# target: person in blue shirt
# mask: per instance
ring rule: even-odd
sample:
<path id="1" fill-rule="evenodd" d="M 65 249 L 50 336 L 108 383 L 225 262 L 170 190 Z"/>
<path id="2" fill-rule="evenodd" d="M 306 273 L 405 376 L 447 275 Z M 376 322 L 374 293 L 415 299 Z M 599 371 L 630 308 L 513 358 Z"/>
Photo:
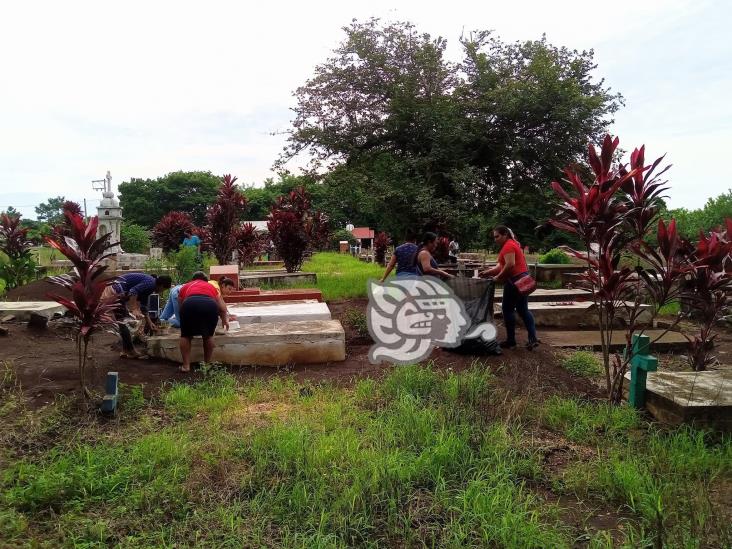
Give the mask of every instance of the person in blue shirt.
<path id="1" fill-rule="evenodd" d="M 185 237 L 182 243 L 183 246 L 195 247 L 198 253 L 200 253 L 200 249 L 201 241 L 199 237 L 190 231 L 187 231 L 184 233 Z"/>
<path id="2" fill-rule="evenodd" d="M 143 358 L 140 354 L 135 350 L 130 329 L 123 321 L 130 316 L 145 322 L 148 327 L 153 328 L 152 322 L 148 314 L 147 307 L 148 299 L 152 293 L 159 293 L 171 287 L 171 278 L 167 275 L 150 275 L 140 272 L 133 272 L 119 276 L 110 287 L 113 292 L 121 297 L 119 306 L 115 312 L 116 319 L 123 350 L 120 358 Z"/>
<path id="3" fill-rule="evenodd" d="M 396 277 L 418 276 L 416 261 L 416 256 L 418 249 L 416 242 L 416 236 L 414 232 L 410 230 L 406 233 L 405 242 L 396 248 L 388 264 L 385 272 L 380 281 L 383 283 L 396 266 Z"/>

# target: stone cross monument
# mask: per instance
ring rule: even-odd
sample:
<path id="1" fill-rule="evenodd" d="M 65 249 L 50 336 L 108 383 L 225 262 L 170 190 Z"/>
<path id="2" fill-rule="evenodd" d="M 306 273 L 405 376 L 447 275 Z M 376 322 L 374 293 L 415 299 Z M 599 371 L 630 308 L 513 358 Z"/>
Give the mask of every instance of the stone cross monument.
<path id="1" fill-rule="evenodd" d="M 103 182 L 103 186 L 95 189 L 102 190 L 103 197 L 97 209 L 98 213 L 99 223 L 97 233 L 97 238 L 105 234 L 111 233 L 111 243 L 118 243 L 109 250 L 113 253 L 123 253 L 119 244 L 121 236 L 122 210 L 112 191 L 112 177 L 109 170 L 107 172 L 105 178 L 99 182 Z"/>

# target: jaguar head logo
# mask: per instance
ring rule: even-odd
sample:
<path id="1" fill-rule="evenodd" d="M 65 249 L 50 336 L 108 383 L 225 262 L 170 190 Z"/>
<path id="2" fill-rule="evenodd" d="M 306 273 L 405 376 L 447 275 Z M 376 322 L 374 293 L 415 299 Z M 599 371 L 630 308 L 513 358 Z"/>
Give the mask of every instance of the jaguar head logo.
<path id="1" fill-rule="evenodd" d="M 370 334 L 375 343 L 370 349 L 369 358 L 372 363 L 386 361 L 399 364 L 413 363 L 427 358 L 435 346 L 446 347 L 457 347 L 460 343 L 470 323 L 462 301 L 456 297 L 450 288 L 439 280 L 431 277 L 395 279 L 382 284 L 371 280 L 368 287 L 369 301 L 367 312 L 367 322 Z"/>

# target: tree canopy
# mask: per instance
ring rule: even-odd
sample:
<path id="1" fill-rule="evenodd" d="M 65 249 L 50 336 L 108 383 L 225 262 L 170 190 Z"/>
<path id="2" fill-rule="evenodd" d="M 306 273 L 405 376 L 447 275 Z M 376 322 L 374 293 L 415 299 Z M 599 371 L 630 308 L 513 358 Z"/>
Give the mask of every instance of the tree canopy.
<path id="1" fill-rule="evenodd" d="M 199 171 L 189 172 L 177 171 L 155 179 L 136 179 L 119 184 L 119 196 L 125 220 L 150 229 L 170 211 L 179 211 L 190 214 L 195 224 L 200 226 L 204 221 L 207 207 L 215 200 L 221 179 L 207 171 Z"/>
<path id="2" fill-rule="evenodd" d="M 305 153 L 310 156 L 309 172 L 320 181 L 322 198 L 333 206 L 324 211 L 340 210 L 355 223 L 368 223 L 395 234 L 409 227 L 439 226 L 468 240 L 482 239 L 485 228 L 497 222 L 508 223 L 528 242 L 535 240 L 534 227 L 550 214 L 549 181 L 559 176 L 562 167 L 580 161 L 588 141 L 599 141 L 623 100 L 593 78 L 593 52 L 569 50 L 549 44 L 545 39 L 509 44 L 482 30 L 461 38 L 462 61 L 454 64 L 445 59 L 446 39 L 421 33 L 410 23 L 383 24 L 375 18 L 364 22 L 355 21 L 345 28 L 345 38 L 330 58 L 316 68 L 314 76 L 296 90 L 295 118 L 288 143 L 275 166 L 281 170 L 292 157 Z"/>
<path id="3" fill-rule="evenodd" d="M 52 226 L 59 224 L 63 221 L 63 206 L 66 201 L 64 196 L 50 197 L 47 202 L 42 203 L 35 207 L 36 216 L 38 221 L 47 223 Z"/>

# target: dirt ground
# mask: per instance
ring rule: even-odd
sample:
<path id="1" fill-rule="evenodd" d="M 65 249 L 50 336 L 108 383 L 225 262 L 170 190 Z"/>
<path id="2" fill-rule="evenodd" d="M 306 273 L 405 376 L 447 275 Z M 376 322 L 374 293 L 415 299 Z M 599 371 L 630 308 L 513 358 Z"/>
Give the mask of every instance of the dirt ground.
<path id="1" fill-rule="evenodd" d="M 74 342 L 68 323 L 61 321 L 50 321 L 48 330 L 40 331 L 33 330 L 20 323 L 9 323 L 10 336 L 0 338 L 0 359 L 12 365 L 23 390 L 35 406 L 42 406 L 52 401 L 56 394 L 74 394 L 78 387 L 77 362 Z M 532 352 L 521 348 L 505 351 L 502 356 L 481 356 L 456 354 L 445 350 L 436 350 L 431 358 L 437 368 L 460 370 L 467 368 L 476 360 L 481 360 L 493 371 L 499 381 L 510 393 L 569 394 L 591 398 L 602 398 L 601 391 L 585 379 L 575 377 L 559 366 L 554 359 L 555 351 L 543 344 Z M 284 373 L 292 374 L 299 382 L 349 384 L 358 378 L 383 376 L 392 366 L 369 364 L 368 357 L 370 339 L 356 333 L 344 318 L 350 308 L 365 312 L 367 299 L 329 302 L 334 319 L 340 319 L 345 327 L 347 357 L 344 362 L 274 368 L 268 367 L 232 367 L 231 372 L 243 379 L 271 376 Z M 195 379 L 198 374 L 185 374 L 178 372 L 176 363 L 159 359 L 139 360 L 120 359 L 116 336 L 109 333 L 102 333 L 94 336 L 90 351 L 94 367 L 92 386 L 101 390 L 107 371 L 119 371 L 121 382 L 130 385 L 142 385 L 146 394 L 154 394 L 167 382 Z M 55 287 L 44 281 L 39 281 L 9 292 L 7 300 L 47 300 L 46 293 Z M 519 339 L 525 338 L 525 334 L 519 333 Z M 499 337 L 503 335 L 499 326 Z"/>

